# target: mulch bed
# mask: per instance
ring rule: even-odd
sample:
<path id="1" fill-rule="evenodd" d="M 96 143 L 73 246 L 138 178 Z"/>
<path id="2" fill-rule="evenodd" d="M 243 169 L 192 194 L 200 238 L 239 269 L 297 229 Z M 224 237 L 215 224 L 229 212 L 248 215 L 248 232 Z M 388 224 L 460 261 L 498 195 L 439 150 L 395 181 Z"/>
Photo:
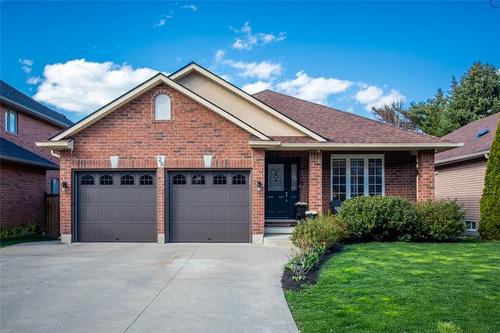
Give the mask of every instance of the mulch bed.
<path id="1" fill-rule="evenodd" d="M 323 263 L 327 261 L 331 257 L 338 252 L 342 251 L 343 245 L 337 245 L 330 249 L 325 252 L 325 254 L 321 257 L 319 262 L 306 274 L 305 279 L 299 282 L 292 280 L 292 273 L 289 269 L 284 269 L 281 281 L 282 289 L 286 290 L 297 291 L 301 289 L 305 285 L 313 285 L 317 283 L 319 272 Z"/>

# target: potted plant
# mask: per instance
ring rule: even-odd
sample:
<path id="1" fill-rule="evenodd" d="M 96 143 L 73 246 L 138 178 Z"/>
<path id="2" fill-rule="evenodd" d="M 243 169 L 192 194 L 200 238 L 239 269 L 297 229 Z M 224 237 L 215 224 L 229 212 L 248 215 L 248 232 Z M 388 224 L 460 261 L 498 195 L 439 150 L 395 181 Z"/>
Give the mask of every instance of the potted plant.
<path id="1" fill-rule="evenodd" d="M 307 210 L 305 213 L 305 217 L 309 219 L 314 219 L 318 216 L 318 212 L 314 210 Z"/>
<path id="2" fill-rule="evenodd" d="M 296 219 L 299 220 L 303 219 L 305 218 L 305 214 L 307 210 L 308 206 L 308 203 L 299 201 L 300 202 L 296 202 L 294 205 L 296 208 Z"/>

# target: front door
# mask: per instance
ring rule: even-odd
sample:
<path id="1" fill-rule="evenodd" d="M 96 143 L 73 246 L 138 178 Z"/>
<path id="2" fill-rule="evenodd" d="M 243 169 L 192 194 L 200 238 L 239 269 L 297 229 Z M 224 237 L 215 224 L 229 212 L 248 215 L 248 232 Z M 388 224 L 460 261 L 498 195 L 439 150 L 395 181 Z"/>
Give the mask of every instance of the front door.
<path id="1" fill-rule="evenodd" d="M 284 160 L 269 160 L 266 164 L 266 200 L 265 204 L 266 210 L 266 218 L 275 219 L 295 219 L 295 208 L 294 204 L 299 200 L 299 190 L 298 163 L 294 160 Z"/>

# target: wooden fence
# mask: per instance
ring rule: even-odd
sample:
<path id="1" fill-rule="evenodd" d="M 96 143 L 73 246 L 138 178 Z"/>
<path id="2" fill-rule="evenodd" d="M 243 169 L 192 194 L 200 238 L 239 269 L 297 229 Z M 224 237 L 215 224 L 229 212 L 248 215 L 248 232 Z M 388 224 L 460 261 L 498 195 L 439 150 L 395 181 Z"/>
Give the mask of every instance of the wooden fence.
<path id="1" fill-rule="evenodd" d="M 48 237 L 54 238 L 58 238 L 60 230 L 59 211 L 59 194 L 45 194 L 45 201 L 46 223 L 46 232 Z"/>

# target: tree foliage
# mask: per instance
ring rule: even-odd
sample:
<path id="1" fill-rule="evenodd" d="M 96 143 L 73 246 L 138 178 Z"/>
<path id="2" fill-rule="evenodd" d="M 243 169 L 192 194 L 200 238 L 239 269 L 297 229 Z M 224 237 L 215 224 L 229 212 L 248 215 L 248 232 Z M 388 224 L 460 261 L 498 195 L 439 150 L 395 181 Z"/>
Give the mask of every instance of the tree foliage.
<path id="1" fill-rule="evenodd" d="M 446 94 L 439 88 L 434 97 L 424 101 L 411 103 L 409 107 L 405 107 L 402 102 L 398 102 L 371 109 L 376 117 L 381 121 L 404 128 L 413 129 L 437 136 L 443 136 L 473 121 L 500 111 L 500 70 L 492 65 L 475 62 L 458 81 L 453 76 L 449 92 Z"/>
<path id="2" fill-rule="evenodd" d="M 500 240 L 500 126 L 497 127 L 495 139 L 490 149 L 485 178 L 485 185 L 480 203 L 480 219 L 479 232 L 482 238 L 496 240 Z"/>
<path id="3" fill-rule="evenodd" d="M 383 122 L 394 125 L 398 127 L 410 129 L 415 129 L 414 125 L 406 115 L 407 111 L 405 108 L 404 103 L 400 101 L 396 101 L 392 103 L 384 105 L 380 107 L 372 107 L 372 111 L 376 119 Z"/>

